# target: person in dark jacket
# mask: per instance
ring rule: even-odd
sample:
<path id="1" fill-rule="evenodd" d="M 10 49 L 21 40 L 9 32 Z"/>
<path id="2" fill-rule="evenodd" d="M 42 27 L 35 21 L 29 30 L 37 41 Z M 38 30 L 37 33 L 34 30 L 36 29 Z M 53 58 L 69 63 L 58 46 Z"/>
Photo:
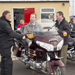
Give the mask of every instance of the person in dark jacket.
<path id="1" fill-rule="evenodd" d="M 55 26 L 58 28 L 58 32 L 61 36 L 62 34 L 62 36 L 64 40 L 64 44 L 60 53 L 61 58 L 62 57 L 66 57 L 62 59 L 62 60 L 66 67 L 67 57 L 67 52 L 68 44 L 68 40 L 70 32 L 70 28 L 69 24 L 65 19 L 63 15 L 63 12 L 62 11 L 58 11 L 56 14 L 56 18 L 57 18 Z M 63 36 L 64 32 L 68 35 L 67 36 Z"/>
<path id="2" fill-rule="evenodd" d="M 69 23 L 71 31 L 72 31 L 73 27 L 73 22 L 74 18 L 71 18 L 70 22 Z"/>
<path id="3" fill-rule="evenodd" d="M 75 31 L 75 19 L 73 19 L 73 27 L 72 31 Z"/>
<path id="4" fill-rule="evenodd" d="M 12 38 L 16 38 L 22 40 L 20 39 L 25 39 L 25 36 L 21 34 L 19 34 L 12 30 L 11 26 L 10 22 L 11 23 L 10 21 L 11 17 L 11 13 L 8 11 L 4 11 L 1 18 L 0 19 L 0 46 L 1 60 L 1 75 L 12 75 L 12 69 L 13 63 L 11 57 L 11 48 L 14 44 L 14 41 L 10 39 Z"/>

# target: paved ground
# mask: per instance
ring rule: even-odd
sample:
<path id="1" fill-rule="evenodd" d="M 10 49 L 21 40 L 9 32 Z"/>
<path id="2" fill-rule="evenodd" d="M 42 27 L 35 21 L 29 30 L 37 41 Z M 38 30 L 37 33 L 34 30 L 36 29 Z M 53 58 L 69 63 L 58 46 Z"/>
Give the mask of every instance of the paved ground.
<path id="1" fill-rule="evenodd" d="M 21 61 L 17 60 L 12 59 L 14 60 L 13 63 L 13 75 L 33 75 L 33 71 L 29 69 L 25 69 L 25 66 Z M 66 69 L 67 73 L 67 75 L 75 75 L 75 62 L 72 62 L 68 60 Z M 34 73 L 34 75 L 42 75 L 40 74 Z M 1 75 L 1 74 L 0 73 L 0 75 Z"/>
<path id="2" fill-rule="evenodd" d="M 33 75 L 33 72 L 32 70 L 26 69 L 25 68 L 24 64 L 20 61 L 14 61 L 13 70 L 13 75 Z M 75 75 L 75 62 L 68 61 L 67 63 L 66 72 L 67 70 L 67 75 Z M 39 74 L 38 74 L 34 73 L 34 75 L 41 75 Z"/>

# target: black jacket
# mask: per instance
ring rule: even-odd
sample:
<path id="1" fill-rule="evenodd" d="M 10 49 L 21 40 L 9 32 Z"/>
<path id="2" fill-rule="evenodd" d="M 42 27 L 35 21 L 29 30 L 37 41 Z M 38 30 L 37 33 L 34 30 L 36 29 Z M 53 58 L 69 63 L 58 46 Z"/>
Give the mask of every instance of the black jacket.
<path id="1" fill-rule="evenodd" d="M 56 24 L 55 25 L 58 29 L 58 33 L 61 35 L 63 31 L 66 31 L 67 32 L 67 36 L 62 36 L 64 39 L 64 45 L 68 45 L 68 40 L 70 32 L 70 28 L 69 24 L 65 19 L 64 17 L 63 19 L 60 23 L 59 25 L 57 20 L 56 19 Z"/>
<path id="2" fill-rule="evenodd" d="M 10 39 L 13 38 L 22 39 L 23 35 L 19 34 L 12 30 L 11 25 L 9 20 L 8 20 L 3 17 L 1 17 L 0 20 L 0 48 L 6 48 L 10 47 L 14 45 L 14 41 Z"/>

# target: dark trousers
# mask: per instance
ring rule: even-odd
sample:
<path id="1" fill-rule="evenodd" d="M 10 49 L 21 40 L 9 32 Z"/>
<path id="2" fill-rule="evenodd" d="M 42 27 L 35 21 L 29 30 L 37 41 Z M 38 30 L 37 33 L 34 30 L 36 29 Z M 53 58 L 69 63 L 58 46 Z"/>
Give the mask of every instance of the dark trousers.
<path id="1" fill-rule="evenodd" d="M 1 75 L 12 75 L 12 69 L 13 63 L 11 57 L 11 48 L 9 48 L 3 49 L 5 48 L 1 49 Z"/>

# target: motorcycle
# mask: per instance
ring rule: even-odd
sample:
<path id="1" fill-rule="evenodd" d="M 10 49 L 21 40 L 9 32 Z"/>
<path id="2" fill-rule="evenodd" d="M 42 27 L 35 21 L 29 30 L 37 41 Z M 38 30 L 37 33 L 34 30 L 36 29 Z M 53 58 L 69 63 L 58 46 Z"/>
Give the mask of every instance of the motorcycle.
<path id="1" fill-rule="evenodd" d="M 26 65 L 27 63 L 30 67 L 30 69 L 31 69 L 37 72 L 37 73 L 51 75 L 66 75 L 66 72 L 64 63 L 61 61 L 62 57 L 58 57 L 57 53 L 60 51 L 63 45 L 63 38 L 60 36 L 54 27 L 51 28 L 49 23 L 49 25 L 45 24 L 43 25 L 42 23 L 42 26 L 44 26 L 43 29 L 44 27 L 43 31 L 39 32 L 41 31 L 34 31 L 32 35 L 32 33 L 27 33 L 26 35 L 28 39 L 32 40 L 32 45 L 28 48 L 26 43 L 22 40 L 15 39 L 15 44 L 16 44 L 13 48 L 13 52 L 16 56 L 17 57 Z M 40 21 L 41 21 L 40 19 L 39 23 L 40 25 Z M 46 28 L 47 30 L 47 31 L 45 30 Z M 29 61 L 28 59 L 29 56 Z M 55 31 L 53 30 L 55 29 Z"/>
<path id="2" fill-rule="evenodd" d="M 75 61 L 75 31 L 72 31 L 70 35 L 69 41 L 68 44 L 67 57 L 69 60 Z"/>

